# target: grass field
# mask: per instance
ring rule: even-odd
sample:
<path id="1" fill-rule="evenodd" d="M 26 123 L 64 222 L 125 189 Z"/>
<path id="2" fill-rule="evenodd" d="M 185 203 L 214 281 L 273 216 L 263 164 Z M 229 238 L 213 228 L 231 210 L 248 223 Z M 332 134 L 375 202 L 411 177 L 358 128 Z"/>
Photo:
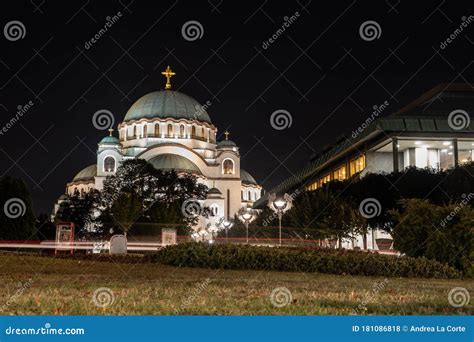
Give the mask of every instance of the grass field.
<path id="1" fill-rule="evenodd" d="M 443 314 L 452 315 L 473 313 L 472 303 L 457 309 L 448 304 L 448 293 L 454 287 L 465 287 L 472 293 L 473 285 L 472 280 L 455 280 L 419 279 L 363 277 L 297 273 L 216 270 L 179 268 L 157 264 L 124 264 L 73 260 L 11 254 L 0 254 L 0 311 L 0 315 L 19 314 L 67 314 L 78 315 L 107 314 L 125 315 L 148 314 L 201 314 L 208 315 L 219 314 L 226 315 L 235 314 L 282 315 L 293 314 L 355 314 L 354 308 L 363 305 L 368 310 L 360 310 L 359 314 Z M 274 306 L 270 299 L 272 291 L 280 287 L 286 287 L 291 294 L 291 303 L 281 307 Z M 113 296 L 113 303 L 104 307 L 99 307 L 93 302 L 94 292 L 101 287 L 110 289 Z M 112 297 L 105 293 L 105 302 L 109 303 Z M 275 301 L 281 304 L 280 297 Z"/>

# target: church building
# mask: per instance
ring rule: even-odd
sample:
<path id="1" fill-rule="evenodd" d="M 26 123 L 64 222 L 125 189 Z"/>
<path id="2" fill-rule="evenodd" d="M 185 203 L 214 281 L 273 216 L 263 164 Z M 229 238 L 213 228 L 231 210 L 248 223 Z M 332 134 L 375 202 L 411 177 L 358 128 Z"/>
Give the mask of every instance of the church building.
<path id="1" fill-rule="evenodd" d="M 98 143 L 96 163 L 88 166 L 78 172 L 66 187 L 67 194 L 82 193 L 95 189 L 101 190 L 106 177 L 114 175 L 121 162 L 128 159 L 137 158 L 145 159 L 156 168 L 162 170 L 174 170 L 179 173 L 194 174 L 200 183 L 204 184 L 209 188 L 208 197 L 202 204 L 210 209 L 213 215 L 208 218 L 200 218 L 200 225 L 214 224 L 222 218 L 231 218 L 242 206 L 250 206 L 261 197 L 262 188 L 251 175 L 240 167 L 240 152 L 237 144 L 228 138 L 229 133 L 225 131 L 225 139 L 218 142 L 216 138 L 218 129 L 212 122 L 207 110 L 208 105 L 202 106 L 197 100 L 185 94 L 171 89 L 170 79 L 175 74 L 169 67 L 162 73 L 167 79 L 165 89 L 149 93 L 141 97 L 130 107 L 123 120 L 117 127 L 118 137 L 113 136 L 112 131 Z M 62 195 L 55 207 L 55 212 L 66 196 Z"/>

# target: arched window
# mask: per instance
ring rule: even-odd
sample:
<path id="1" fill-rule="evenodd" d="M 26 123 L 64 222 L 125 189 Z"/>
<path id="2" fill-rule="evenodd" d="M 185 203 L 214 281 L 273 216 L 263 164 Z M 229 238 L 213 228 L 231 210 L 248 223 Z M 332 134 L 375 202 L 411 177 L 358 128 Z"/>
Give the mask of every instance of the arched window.
<path id="1" fill-rule="evenodd" d="M 230 159 L 225 159 L 223 163 L 223 174 L 234 174 L 234 162 Z"/>
<path id="2" fill-rule="evenodd" d="M 144 125 L 143 130 L 143 137 L 147 137 L 147 125 Z"/>
<path id="3" fill-rule="evenodd" d="M 173 132 L 173 128 L 172 124 L 168 124 L 167 129 L 167 133 L 168 137 L 171 137 Z"/>
<path id="4" fill-rule="evenodd" d="M 159 137 L 160 135 L 160 124 L 155 124 L 154 131 L 154 135 L 155 137 Z"/>
<path id="5" fill-rule="evenodd" d="M 245 191 L 241 190 L 241 200 L 244 200 L 244 192 Z"/>
<path id="6" fill-rule="evenodd" d="M 210 208 L 212 216 L 217 216 L 218 214 L 218 206 L 214 204 L 210 206 Z"/>
<path id="7" fill-rule="evenodd" d="M 133 138 L 136 138 L 136 126 L 133 126 Z"/>
<path id="8" fill-rule="evenodd" d="M 251 192 L 249 190 L 248 193 L 248 200 L 251 201 L 252 200 L 251 196 Z"/>
<path id="9" fill-rule="evenodd" d="M 185 129 L 184 125 L 180 125 L 180 136 L 181 138 L 185 138 Z"/>
<path id="10" fill-rule="evenodd" d="M 115 170 L 115 160 L 113 157 L 109 156 L 104 159 L 104 172 L 114 172 Z"/>
<path id="11" fill-rule="evenodd" d="M 201 137 L 204 138 L 205 136 L 205 131 L 204 127 L 202 127 L 201 132 Z"/>
<path id="12" fill-rule="evenodd" d="M 196 136 L 196 127 L 194 126 L 192 126 L 192 138 L 195 138 Z"/>

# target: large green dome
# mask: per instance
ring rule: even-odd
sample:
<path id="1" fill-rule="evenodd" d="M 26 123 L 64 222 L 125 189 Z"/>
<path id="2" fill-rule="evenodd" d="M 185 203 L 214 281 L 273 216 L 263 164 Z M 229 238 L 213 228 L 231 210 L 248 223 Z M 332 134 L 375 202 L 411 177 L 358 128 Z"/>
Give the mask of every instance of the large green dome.
<path id="1" fill-rule="evenodd" d="M 167 171 L 174 170 L 177 172 L 184 172 L 196 174 L 201 174 L 201 172 L 198 167 L 198 166 L 188 159 L 182 156 L 174 154 L 161 154 L 150 159 L 149 162 L 157 169 Z"/>
<path id="2" fill-rule="evenodd" d="M 72 182 L 89 181 L 94 181 L 95 177 L 97 174 L 97 168 L 96 164 L 93 164 L 83 169 L 78 173 L 76 175 L 73 179 Z"/>
<path id="3" fill-rule="evenodd" d="M 185 94 L 176 91 L 168 90 L 163 90 L 150 93 L 145 95 L 136 101 L 129 109 L 125 116 L 124 121 L 135 120 L 145 118 L 149 119 L 158 118 L 167 118 L 195 120 L 211 123 L 211 120 L 208 114 L 200 104 L 200 103 L 193 98 Z"/>

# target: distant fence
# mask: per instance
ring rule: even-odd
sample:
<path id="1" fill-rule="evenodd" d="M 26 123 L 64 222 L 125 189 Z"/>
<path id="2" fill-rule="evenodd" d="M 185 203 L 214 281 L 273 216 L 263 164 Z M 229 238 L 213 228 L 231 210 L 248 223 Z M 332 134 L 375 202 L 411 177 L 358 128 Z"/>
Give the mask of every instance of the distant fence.
<path id="1" fill-rule="evenodd" d="M 103 251 L 109 251 L 109 241 L 76 241 L 72 243 L 62 243 L 58 244 L 53 240 L 47 240 L 43 241 L 35 240 L 15 241 L 2 240 L 0 243 L 0 249 L 55 249 L 59 247 L 62 250 L 71 249 L 78 250 L 92 251 L 98 242 L 102 245 L 100 249 Z M 147 252 L 157 251 L 162 247 L 161 243 L 145 242 L 132 242 L 127 242 L 127 250 L 130 251 L 149 251 Z"/>
<path id="2" fill-rule="evenodd" d="M 110 246 L 108 241 L 76 241 L 68 245 L 64 243 L 57 245 L 54 240 L 47 240 L 43 241 L 37 240 L 0 240 L 0 249 L 21 251 L 24 250 L 56 250 L 54 249 L 68 250 L 72 249 L 75 251 L 92 252 L 100 243 L 99 251 L 103 252 L 107 252 Z M 316 240 L 294 239 L 282 239 L 282 246 L 297 246 L 311 248 L 335 248 L 336 244 L 334 240 Z M 162 242 L 138 241 L 127 241 L 127 250 L 130 252 L 155 252 L 163 248 Z M 268 246 L 270 247 L 279 246 L 279 239 L 271 238 L 261 238 L 249 237 L 249 244 L 256 246 Z M 221 243 L 246 244 L 246 237 L 219 237 L 214 240 L 214 243 L 223 244 Z M 378 250 L 377 252 L 383 254 L 398 254 L 395 250 Z M 178 244 L 190 240 L 189 236 L 178 236 Z"/>
<path id="3" fill-rule="evenodd" d="M 181 243 L 192 240 L 186 226 L 170 224 L 137 223 L 127 235 L 127 250 L 131 252 L 150 252 L 157 251 L 163 247 L 161 234 L 162 228 L 175 228 L 178 234 L 176 243 Z M 51 240 L 42 241 L 38 240 L 0 240 L 0 249 L 14 249 L 23 250 L 27 249 L 46 250 L 70 250 L 90 252 L 99 250 L 103 252 L 109 250 L 109 238 L 84 237 L 79 238 L 70 245 L 63 243 L 56 245 L 55 241 Z M 281 245 L 286 246 L 294 246 L 312 248 L 337 248 L 337 240 L 332 238 L 321 238 L 321 230 L 315 229 L 307 229 L 283 226 Z M 279 226 L 257 226 L 253 225 L 249 227 L 248 236 L 249 244 L 257 246 L 279 246 Z M 220 243 L 246 244 L 246 230 L 244 226 L 237 224 L 225 233 L 225 230 L 220 230 L 212 243 L 222 244 Z M 398 253 L 391 248 L 392 239 L 376 239 L 377 253 L 391 254 Z"/>
<path id="4" fill-rule="evenodd" d="M 75 241 L 69 244 L 63 242 L 58 244 L 53 240 L 0 240 L 0 249 L 4 248 L 15 249 L 56 249 L 59 245 L 62 249 L 87 250 L 92 250 L 96 244 L 102 244 L 101 250 L 109 250 L 109 241 L 105 240 L 89 241 Z M 131 251 L 156 251 L 162 247 L 161 237 L 156 241 L 139 241 L 129 240 L 127 243 L 127 249 Z M 285 239 L 282 239 L 282 244 L 294 246 L 297 245 L 306 245 L 316 247 L 333 247 L 335 243 L 322 240 Z M 249 237 L 249 244 L 256 245 L 269 245 L 271 246 L 279 244 L 279 239 L 271 238 L 263 238 Z M 223 243 L 246 244 L 246 237 L 218 237 L 213 241 L 216 243 Z M 178 243 L 191 241 L 190 237 L 186 236 L 177 236 Z"/>

